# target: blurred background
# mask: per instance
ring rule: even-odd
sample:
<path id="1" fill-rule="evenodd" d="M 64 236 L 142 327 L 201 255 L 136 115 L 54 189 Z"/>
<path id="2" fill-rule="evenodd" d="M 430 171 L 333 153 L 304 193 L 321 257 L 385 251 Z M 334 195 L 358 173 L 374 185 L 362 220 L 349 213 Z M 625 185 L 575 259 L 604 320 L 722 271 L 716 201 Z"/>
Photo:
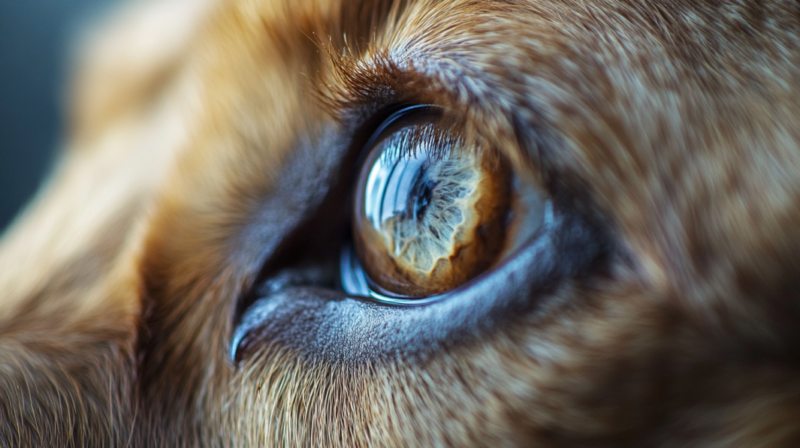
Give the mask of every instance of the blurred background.
<path id="1" fill-rule="evenodd" d="M 98 17 L 119 0 L 1 0 L 0 5 L 0 233 L 4 230 L 13 218 L 32 197 L 52 166 L 62 130 L 63 91 L 69 69 L 69 55 L 76 38 L 83 27 Z"/>

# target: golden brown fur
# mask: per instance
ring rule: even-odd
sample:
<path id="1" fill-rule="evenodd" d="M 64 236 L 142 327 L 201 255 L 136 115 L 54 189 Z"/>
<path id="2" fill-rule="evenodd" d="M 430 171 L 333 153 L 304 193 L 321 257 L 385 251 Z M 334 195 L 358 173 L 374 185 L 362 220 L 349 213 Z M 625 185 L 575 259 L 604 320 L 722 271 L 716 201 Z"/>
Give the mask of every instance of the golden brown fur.
<path id="1" fill-rule="evenodd" d="M 793 1 L 700 2 L 479 0 L 382 2 L 339 0 L 140 1 L 97 34 L 76 73 L 70 138 L 58 169 L 37 200 L 3 237 L 0 255 L 0 446 L 800 446 L 800 45 L 800 4 Z M 343 110 L 388 95 L 396 101 L 445 105 L 471 136 L 500 149 L 549 187 L 567 191 L 607 225 L 620 251 L 604 275 L 572 281 L 556 289 L 543 307 L 503 327 L 420 358 L 331 363 L 273 343 L 239 367 L 227 360 L 235 301 L 258 274 L 260 249 L 237 243 L 262 203 L 282 180 L 282 165 L 302 141 L 313 141 L 341 124 Z"/>

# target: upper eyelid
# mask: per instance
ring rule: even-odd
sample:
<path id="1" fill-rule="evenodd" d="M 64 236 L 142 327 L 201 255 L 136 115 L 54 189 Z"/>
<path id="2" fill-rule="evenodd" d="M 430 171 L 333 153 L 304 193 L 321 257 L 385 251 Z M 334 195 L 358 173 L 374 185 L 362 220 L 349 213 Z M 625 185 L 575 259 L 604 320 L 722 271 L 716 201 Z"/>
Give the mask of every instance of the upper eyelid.
<path id="1" fill-rule="evenodd" d="M 466 98 L 462 95 L 475 80 L 471 79 L 462 79 L 456 84 L 447 84 L 434 73 L 444 55 L 438 55 L 430 61 L 422 53 L 415 53 L 413 59 L 398 61 L 394 57 L 410 57 L 400 52 L 373 51 L 358 57 L 351 54 L 347 57 L 337 54 L 330 58 L 332 78 L 322 78 L 314 87 L 316 93 L 329 113 L 345 129 L 356 130 L 383 109 L 400 104 L 414 104 L 442 107 L 444 118 L 463 127 L 458 132 L 464 137 L 466 146 L 480 147 L 504 153 L 518 171 L 531 173 L 538 178 L 542 177 L 540 163 L 528 164 L 532 159 L 527 147 L 528 142 L 522 140 L 517 128 L 522 119 L 518 115 L 538 115 L 535 110 L 511 111 L 503 113 L 487 101 L 489 97 Z M 495 129 L 487 129 L 482 124 L 491 122 Z M 475 116 L 480 116 L 480 123 L 470 119 Z M 476 75 L 465 71 L 464 78 Z M 496 145 L 493 139 L 502 140 Z M 498 127 L 505 131 L 498 132 Z"/>

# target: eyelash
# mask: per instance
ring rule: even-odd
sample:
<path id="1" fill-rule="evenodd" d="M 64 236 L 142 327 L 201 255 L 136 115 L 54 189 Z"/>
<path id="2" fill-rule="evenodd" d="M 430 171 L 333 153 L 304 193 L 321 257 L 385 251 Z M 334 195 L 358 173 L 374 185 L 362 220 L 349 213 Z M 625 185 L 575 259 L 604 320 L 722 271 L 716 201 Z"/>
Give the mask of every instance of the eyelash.
<path id="1" fill-rule="evenodd" d="M 386 150 L 383 157 L 395 159 L 416 157 L 421 150 L 427 156 L 437 160 L 447 157 L 451 149 L 455 146 L 463 143 L 463 139 L 454 136 L 452 132 L 432 130 L 430 126 L 422 126 L 420 127 L 407 128 L 399 132 L 392 134 L 385 146 Z"/>
<path id="2" fill-rule="evenodd" d="M 438 161 L 448 157 L 452 149 L 457 147 L 459 151 L 480 151 L 487 155 L 486 151 L 494 151 L 469 142 L 452 123 L 446 123 L 442 126 L 419 126 L 403 127 L 403 121 L 404 117 L 426 112 L 435 112 L 442 116 L 442 110 L 439 106 L 428 104 L 424 105 L 398 105 L 391 108 L 395 112 L 386 114 L 380 125 L 369 130 L 370 136 L 363 145 L 364 151 L 359 158 L 357 166 L 361 167 L 371 150 L 381 143 L 380 138 L 386 134 L 393 126 L 401 131 L 391 133 L 388 141 L 381 144 L 387 159 L 394 159 L 416 157 L 420 150 L 434 161 Z M 442 121 L 447 121 L 447 117 L 442 117 Z"/>

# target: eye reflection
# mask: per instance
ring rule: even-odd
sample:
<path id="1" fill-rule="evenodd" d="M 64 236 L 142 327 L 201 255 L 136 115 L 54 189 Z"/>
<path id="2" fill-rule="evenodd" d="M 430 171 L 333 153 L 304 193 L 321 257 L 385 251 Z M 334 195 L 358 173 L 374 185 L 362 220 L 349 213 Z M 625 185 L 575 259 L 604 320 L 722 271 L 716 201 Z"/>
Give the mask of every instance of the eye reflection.
<path id="1" fill-rule="evenodd" d="M 431 199 L 432 189 L 436 187 L 430 180 L 427 172 L 431 164 L 431 159 L 426 151 L 412 156 L 394 158 L 383 155 L 373 166 L 368 176 L 364 198 L 364 214 L 376 229 L 381 228 L 384 222 L 400 216 L 416 220 L 422 218 Z"/>
<path id="2" fill-rule="evenodd" d="M 504 160 L 491 152 L 468 146 L 450 130 L 441 126 L 438 110 L 431 108 L 415 108 L 412 114 L 406 111 L 389 119 L 373 141 L 360 175 L 355 201 L 353 235 L 358 260 L 342 258 L 343 286 L 352 293 L 364 293 L 364 288 L 393 297 L 408 298 L 424 298 L 447 292 L 474 278 L 491 267 L 508 248 L 520 246 L 508 233 L 529 235 L 540 226 L 543 207 L 538 191 L 521 185 Z"/>

